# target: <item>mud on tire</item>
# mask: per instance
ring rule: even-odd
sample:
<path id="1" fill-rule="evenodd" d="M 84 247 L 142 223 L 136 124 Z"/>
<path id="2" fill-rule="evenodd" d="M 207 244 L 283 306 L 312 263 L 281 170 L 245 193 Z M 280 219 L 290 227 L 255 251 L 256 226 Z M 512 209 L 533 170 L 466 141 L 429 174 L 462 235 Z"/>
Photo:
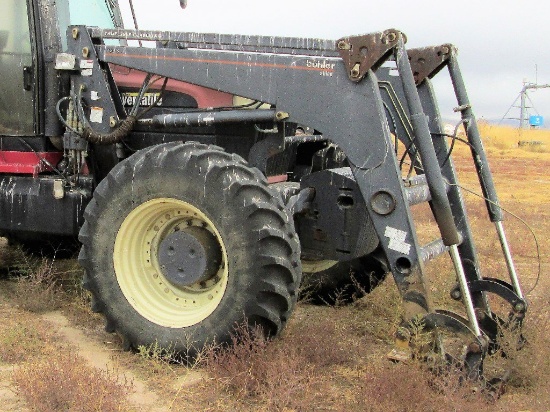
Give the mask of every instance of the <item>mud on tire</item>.
<path id="1" fill-rule="evenodd" d="M 248 167 L 243 158 L 223 152 L 221 148 L 193 143 L 175 143 L 155 146 L 138 152 L 116 166 L 98 186 L 85 212 L 85 222 L 78 237 L 83 245 L 78 259 L 85 270 L 84 286 L 93 296 L 92 309 L 105 315 L 107 330 L 121 334 L 128 348 L 157 343 L 161 346 L 192 355 L 211 341 L 228 342 L 236 325 L 246 321 L 251 325 L 259 325 L 267 335 L 276 335 L 284 326 L 296 302 L 301 270 L 299 245 L 292 221 L 278 197 L 271 192 L 263 175 L 258 170 Z M 194 254 L 195 250 L 179 248 L 181 231 L 199 232 L 207 238 L 208 247 L 219 250 L 217 261 L 198 278 L 180 280 L 179 273 L 197 266 L 178 267 L 179 263 L 167 263 L 166 255 L 182 256 L 182 250 Z"/>

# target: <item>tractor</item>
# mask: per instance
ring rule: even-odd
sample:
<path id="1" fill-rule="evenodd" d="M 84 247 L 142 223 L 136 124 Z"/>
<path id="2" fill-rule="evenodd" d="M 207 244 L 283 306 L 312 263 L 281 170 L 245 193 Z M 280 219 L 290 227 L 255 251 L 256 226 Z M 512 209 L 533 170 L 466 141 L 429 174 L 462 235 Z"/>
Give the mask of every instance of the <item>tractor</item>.
<path id="1" fill-rule="evenodd" d="M 503 215 L 453 44 L 407 50 L 405 34 L 392 29 L 333 40 L 124 29 L 117 0 L 3 0 L 0 35 L 0 68 L 3 80 L 0 102 L 0 233 L 9 239 L 31 244 L 77 239 L 81 245 L 79 261 L 84 270 L 83 286 L 92 294 L 92 309 L 103 314 L 107 331 L 119 333 L 127 349 L 154 344 L 192 356 L 210 342 L 228 343 L 238 323 L 260 328 L 266 336 L 276 336 L 288 322 L 302 289 L 307 289 L 312 302 L 331 302 L 336 290 L 347 303 L 368 293 L 388 275 L 392 275 L 403 301 L 403 322 L 396 335 L 397 357 L 407 353 L 414 319 L 432 331 L 450 331 L 465 338 L 461 360 L 469 374 L 481 375 L 483 359 L 494 351 L 502 324 L 521 325 L 527 310 L 502 223 Z M 444 69 L 449 71 L 466 134 L 491 222 L 495 224 L 511 280 L 483 277 L 451 154 L 456 137 L 445 133 L 431 79 Z M 423 268 L 441 254 L 448 254 L 456 271 L 451 296 L 464 305 L 463 315 L 434 307 Z M 425 245 L 419 244 L 411 207 L 428 201 L 441 237 Z M 496 295 L 509 304 L 510 312 L 503 316 L 491 311 L 488 295 Z M 446 348 L 439 338 L 436 347 L 443 353 Z"/>

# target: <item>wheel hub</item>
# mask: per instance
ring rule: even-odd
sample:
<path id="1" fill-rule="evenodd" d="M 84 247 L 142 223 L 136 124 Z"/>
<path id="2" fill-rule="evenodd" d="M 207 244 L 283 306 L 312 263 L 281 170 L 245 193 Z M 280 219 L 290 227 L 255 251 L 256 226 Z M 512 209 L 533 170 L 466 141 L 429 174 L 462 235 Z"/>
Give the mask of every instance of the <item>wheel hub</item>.
<path id="1" fill-rule="evenodd" d="M 216 275 L 222 262 L 222 250 L 215 236 L 205 228 L 194 226 L 190 226 L 167 235 L 159 245 L 158 260 L 161 272 L 170 283 L 178 287 L 183 287 L 206 281 L 210 279 Z"/>

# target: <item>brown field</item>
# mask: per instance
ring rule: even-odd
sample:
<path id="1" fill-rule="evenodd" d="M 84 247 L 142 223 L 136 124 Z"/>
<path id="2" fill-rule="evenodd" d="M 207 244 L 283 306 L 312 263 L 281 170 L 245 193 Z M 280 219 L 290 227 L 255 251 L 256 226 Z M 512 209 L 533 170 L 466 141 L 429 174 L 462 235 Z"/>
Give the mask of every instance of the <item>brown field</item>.
<path id="1" fill-rule="evenodd" d="M 523 131 L 481 124 L 481 130 L 503 207 L 522 220 L 508 214 L 505 225 L 524 290 L 530 304 L 523 332 L 528 342 L 522 351 L 487 361 L 487 373 L 511 372 L 504 394 L 496 400 L 474 383 L 460 384 L 456 373 L 435 375 L 420 362 L 392 364 L 385 358 L 393 345 L 393 334 L 400 317 L 400 303 L 392 279 L 388 279 L 371 294 L 346 307 L 315 307 L 301 302 L 281 337 L 268 343 L 243 330 L 237 332 L 245 343 L 228 352 L 207 351 L 194 365 L 183 365 L 158 348 L 145 348 L 137 354 L 123 352 L 118 337 L 102 332 L 103 320 L 88 310 L 88 297 L 79 287 L 80 272 L 74 260 L 53 262 L 26 257 L 18 250 L 4 245 L 0 252 L 0 261 L 5 269 L 0 286 L 0 410 L 11 411 L 235 411 L 520 411 L 550 411 L 550 338 L 547 334 L 550 316 L 549 244 L 550 234 L 550 131 Z M 466 192 L 466 200 L 484 276 L 506 278 L 506 270 L 492 225 L 488 222 L 483 200 Z M 443 257 L 428 266 L 429 286 L 438 307 L 457 306 L 447 296 L 454 281 L 448 259 Z M 468 148 L 460 144 L 455 148 L 454 159 L 462 186 L 479 193 Z M 421 237 L 427 240 L 435 234 L 427 211 L 421 208 L 416 213 Z M 537 251 L 531 229 L 536 236 L 540 249 L 541 274 L 539 280 Z M 537 142 L 517 147 L 519 141 Z"/>

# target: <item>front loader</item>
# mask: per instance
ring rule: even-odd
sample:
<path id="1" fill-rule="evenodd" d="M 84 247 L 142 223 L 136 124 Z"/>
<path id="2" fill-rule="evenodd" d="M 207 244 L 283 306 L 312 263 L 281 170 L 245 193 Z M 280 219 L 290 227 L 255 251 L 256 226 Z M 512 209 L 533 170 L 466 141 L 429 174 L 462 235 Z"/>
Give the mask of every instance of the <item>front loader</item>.
<path id="1" fill-rule="evenodd" d="M 471 377 L 481 376 L 483 358 L 495 352 L 501 327 L 520 327 L 527 309 L 503 229 L 501 211 L 482 143 L 452 45 L 406 50 L 404 34 L 393 29 L 335 40 L 128 30 L 122 28 L 117 4 L 112 1 L 9 1 L 14 22 L 28 20 L 26 51 L 8 50 L 20 24 L 3 32 L 3 59 L 12 63 L 10 91 L 18 105 L 1 112 L 0 230 L 3 235 L 23 242 L 77 236 L 82 245 L 79 260 L 85 270 L 84 285 L 91 293 L 93 309 L 105 315 L 107 331 L 120 333 L 127 348 L 157 344 L 192 356 L 209 342 L 228 343 L 236 324 L 247 322 L 272 336 L 281 332 L 297 301 L 302 277 L 307 285 L 320 284 L 317 297 L 323 300 L 332 289 L 356 286 L 365 294 L 391 272 L 405 305 L 402 326 L 397 332 L 395 357 L 407 355 L 411 324 L 419 321 L 434 332 L 436 352 L 449 356 L 445 330 L 464 337 L 457 357 Z M 483 277 L 431 81 L 445 67 L 449 72 L 491 222 L 495 223 L 511 281 Z M 464 305 L 464 315 L 433 307 L 424 269 L 437 256 L 448 253 L 455 269 L 456 287 L 448 292 Z M 425 245 L 419 245 L 411 207 L 428 201 L 441 237 Z M 510 312 L 501 317 L 491 311 L 488 297 L 493 293 L 510 305 Z M 136 41 L 154 42 L 155 47 L 129 46 Z M 90 23 L 85 18 L 76 6 L 89 11 Z"/>

